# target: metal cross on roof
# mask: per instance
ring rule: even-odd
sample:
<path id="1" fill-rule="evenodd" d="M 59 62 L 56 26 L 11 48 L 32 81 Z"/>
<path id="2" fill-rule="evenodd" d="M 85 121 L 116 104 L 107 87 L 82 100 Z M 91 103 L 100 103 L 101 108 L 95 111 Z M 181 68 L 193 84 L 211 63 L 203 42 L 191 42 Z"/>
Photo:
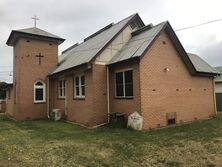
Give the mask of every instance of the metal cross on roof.
<path id="1" fill-rule="evenodd" d="M 34 27 L 36 27 L 36 21 L 39 20 L 40 20 L 40 19 L 36 17 L 36 14 L 35 16 L 31 18 L 32 19 L 34 20 Z"/>

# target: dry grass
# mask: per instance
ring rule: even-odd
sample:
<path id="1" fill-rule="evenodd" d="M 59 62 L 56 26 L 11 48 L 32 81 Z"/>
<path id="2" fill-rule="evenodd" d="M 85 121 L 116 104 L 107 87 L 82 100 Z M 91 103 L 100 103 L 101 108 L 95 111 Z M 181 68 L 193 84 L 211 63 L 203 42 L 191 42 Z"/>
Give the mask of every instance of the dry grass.
<path id="1" fill-rule="evenodd" d="M 85 128 L 63 122 L 55 122 L 46 120 L 42 120 L 19 122 L 12 121 L 3 116 L 0 116 L 0 166 L 4 167 L 9 166 L 9 167 L 20 166 L 25 167 L 34 166 L 128 166 L 154 166 L 163 167 L 167 166 L 171 167 L 176 166 L 189 167 L 210 166 L 208 167 L 218 166 L 222 166 L 222 116 L 220 115 L 213 119 L 180 126 L 157 130 L 140 132 L 124 129 L 116 129 L 108 127 L 104 127 L 93 130 L 85 129 Z"/>

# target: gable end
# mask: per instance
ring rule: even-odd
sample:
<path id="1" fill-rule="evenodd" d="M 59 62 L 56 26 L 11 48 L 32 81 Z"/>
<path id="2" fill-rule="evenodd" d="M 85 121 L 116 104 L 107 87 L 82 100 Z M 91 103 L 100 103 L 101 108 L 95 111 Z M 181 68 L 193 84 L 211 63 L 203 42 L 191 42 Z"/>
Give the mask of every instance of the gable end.
<path id="1" fill-rule="evenodd" d="M 105 44 L 103 48 L 91 59 L 89 63 L 90 64 L 95 61 L 98 56 L 99 55 L 108 47 L 119 34 L 129 25 L 136 20 L 137 20 L 141 27 L 138 28 L 140 28 L 146 25 L 144 23 L 138 14 L 136 13 L 134 17 L 126 24 L 122 28 L 119 32 L 115 34 L 111 40 Z"/>
<path id="2" fill-rule="evenodd" d="M 196 70 L 192 62 L 186 52 L 179 40 L 177 36 L 171 26 L 168 21 L 167 21 L 165 25 L 163 27 L 155 37 L 148 47 L 146 48 L 140 57 L 141 60 L 142 58 L 149 49 L 159 36 L 161 33 L 161 32 L 165 31 L 169 37 L 169 38 L 172 42 L 175 48 L 179 54 L 179 55 L 185 64 L 187 68 L 192 75 L 202 76 L 211 77 L 219 75 L 216 73 L 200 72 Z"/>

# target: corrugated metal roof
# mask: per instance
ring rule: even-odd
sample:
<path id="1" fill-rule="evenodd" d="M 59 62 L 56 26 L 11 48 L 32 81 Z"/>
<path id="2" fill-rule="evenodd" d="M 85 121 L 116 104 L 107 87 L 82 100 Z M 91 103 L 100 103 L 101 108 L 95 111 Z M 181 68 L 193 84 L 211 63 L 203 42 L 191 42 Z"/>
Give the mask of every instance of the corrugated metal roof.
<path id="1" fill-rule="evenodd" d="M 219 72 L 221 75 L 216 78 L 215 77 L 215 82 L 222 82 L 222 70 L 222 66 L 218 67 L 215 67 L 216 70 L 219 71 Z"/>
<path id="2" fill-rule="evenodd" d="M 110 64 L 116 63 L 122 61 L 136 57 L 140 57 L 148 46 L 149 46 L 154 39 L 157 35 L 162 29 L 167 22 L 163 22 L 146 30 L 146 29 L 138 34 L 137 34 L 131 38 L 127 44 L 122 48 L 120 52 L 111 59 L 109 63 Z M 144 29 L 143 27 L 142 29 Z"/>
<path id="3" fill-rule="evenodd" d="M 94 57 L 96 55 L 103 49 L 106 44 L 110 42 L 113 38 L 136 14 L 134 14 L 103 31 L 97 35 L 74 47 L 69 50 L 69 49 L 60 56 L 59 57 L 59 66 L 50 74 L 53 74 L 90 62 Z M 155 26 L 149 25 L 138 30 L 132 33 L 132 37 L 122 49 L 110 60 L 109 64 L 113 64 L 119 62 L 133 58 L 141 56 L 151 44 L 155 38 L 163 29 L 163 28 L 167 27 L 171 28 L 168 22 L 164 22 Z M 188 57 L 185 51 L 184 53 L 188 60 L 190 60 L 194 67 L 196 71 L 202 73 L 207 73 L 215 75 L 219 73 L 217 70 L 212 67 L 198 56 L 194 54 L 188 54 Z"/>
<path id="4" fill-rule="evenodd" d="M 26 33 L 31 34 L 43 36 L 47 37 L 56 38 L 62 38 L 58 36 L 45 31 L 36 27 L 33 27 L 31 28 L 22 29 L 18 30 L 14 30 L 14 31 Z"/>
<path id="5" fill-rule="evenodd" d="M 7 45 L 12 46 L 13 46 L 16 41 L 19 37 L 30 37 L 30 36 L 34 38 L 47 38 L 48 40 L 51 39 L 52 41 L 56 41 L 60 44 L 66 40 L 60 37 L 50 33 L 38 28 L 34 27 L 31 28 L 29 28 L 17 30 L 12 30 L 12 32 L 11 32 L 9 37 L 6 43 Z"/>
<path id="6" fill-rule="evenodd" d="M 149 47 L 149 46 L 155 38 L 160 32 L 167 23 L 168 22 L 164 22 L 152 27 L 149 28 L 151 29 L 142 28 L 140 28 L 145 30 L 139 33 L 132 37 L 129 41 L 118 54 L 114 56 L 109 63 L 109 64 L 113 64 L 119 62 L 136 57 L 140 57 L 143 54 L 147 47 Z M 197 72 L 212 73 L 217 74 L 218 72 L 217 70 L 212 67 L 202 59 L 198 56 L 194 54 L 188 53 L 188 56 L 195 68 Z"/>
<path id="7" fill-rule="evenodd" d="M 190 53 L 188 53 L 188 55 L 197 72 L 202 72 L 211 73 L 215 73 L 215 74 L 219 73 L 216 69 L 211 66 L 206 62 L 198 56 L 194 54 Z"/>
<path id="8" fill-rule="evenodd" d="M 118 33 L 136 14 L 134 14 L 115 24 L 108 29 L 91 38 L 66 52 L 60 56 L 59 57 L 60 62 L 59 65 L 51 74 L 54 74 L 60 72 L 64 70 L 69 69 L 76 66 L 87 63 L 92 60 L 97 53 Z"/>

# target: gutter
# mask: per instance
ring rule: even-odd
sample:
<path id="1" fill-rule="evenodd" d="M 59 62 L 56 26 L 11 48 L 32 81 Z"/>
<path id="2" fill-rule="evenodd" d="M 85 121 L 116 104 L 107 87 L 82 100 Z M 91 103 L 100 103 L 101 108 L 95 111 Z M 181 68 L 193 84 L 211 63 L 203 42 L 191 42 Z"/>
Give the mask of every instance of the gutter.
<path id="1" fill-rule="evenodd" d="M 80 68 L 85 65 L 88 65 L 88 63 L 84 63 L 80 64 L 76 66 L 65 69 L 64 70 L 53 73 L 50 73 L 49 76 L 54 77 L 52 76 L 61 75 L 59 74 L 64 73 L 68 71 L 73 70 L 77 68 Z M 56 65 L 55 69 L 51 70 L 53 71 L 57 68 L 59 67 L 57 66 Z"/>

